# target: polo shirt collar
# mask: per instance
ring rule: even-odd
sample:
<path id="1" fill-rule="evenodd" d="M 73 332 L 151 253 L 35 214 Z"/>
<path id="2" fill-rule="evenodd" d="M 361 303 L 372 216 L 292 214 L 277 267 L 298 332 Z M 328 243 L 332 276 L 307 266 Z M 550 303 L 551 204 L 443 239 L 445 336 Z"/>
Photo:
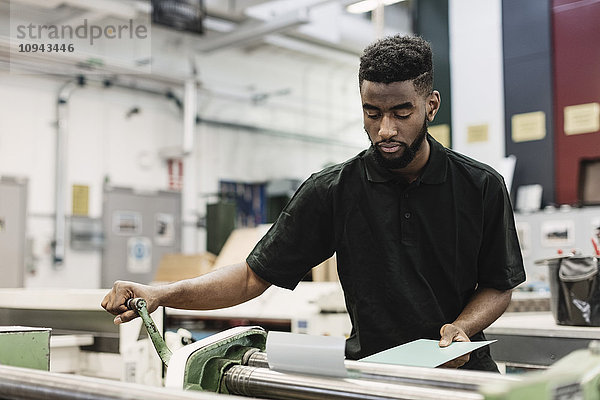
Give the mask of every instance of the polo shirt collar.
<path id="1" fill-rule="evenodd" d="M 419 179 L 420 182 L 428 184 L 437 184 L 445 182 L 447 173 L 447 156 L 444 147 L 428 134 L 427 139 L 430 145 L 430 156 L 423 173 Z M 396 180 L 397 176 L 378 163 L 374 155 L 375 150 L 372 145 L 363 155 L 365 162 L 365 169 L 368 181 L 382 183 Z"/>
<path id="2" fill-rule="evenodd" d="M 420 179 L 422 183 L 431 184 L 439 184 L 446 181 L 447 173 L 447 155 L 446 150 L 443 145 L 436 141 L 432 136 L 428 134 L 427 139 L 430 145 L 430 157 L 422 175 Z"/>

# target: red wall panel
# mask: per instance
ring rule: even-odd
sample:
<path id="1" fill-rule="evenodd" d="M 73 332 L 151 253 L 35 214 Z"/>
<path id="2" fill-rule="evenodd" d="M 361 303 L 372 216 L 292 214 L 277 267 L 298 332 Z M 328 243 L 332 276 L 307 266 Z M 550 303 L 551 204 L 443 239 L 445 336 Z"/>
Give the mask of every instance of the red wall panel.
<path id="1" fill-rule="evenodd" d="M 554 54 L 555 156 L 556 200 L 561 204 L 571 204 L 578 201 L 579 163 L 582 158 L 593 158 L 600 157 L 600 132 L 567 136 L 564 132 L 564 107 L 574 105 L 596 102 L 600 102 L 600 0 L 553 0 L 553 38 Z"/>

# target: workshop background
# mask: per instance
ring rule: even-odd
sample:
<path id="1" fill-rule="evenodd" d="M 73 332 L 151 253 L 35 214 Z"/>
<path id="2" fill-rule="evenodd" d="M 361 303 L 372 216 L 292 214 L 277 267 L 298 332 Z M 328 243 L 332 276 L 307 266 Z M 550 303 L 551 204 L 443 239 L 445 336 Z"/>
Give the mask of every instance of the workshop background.
<path id="1" fill-rule="evenodd" d="M 140 49 L 121 39 L 89 47 L 96 54 L 20 52 L 6 35 L 1 42 L 0 172 L 4 179 L 14 178 L 25 185 L 25 226 L 17 231 L 12 223 L 3 228 L 3 236 L 21 236 L 9 246 L 0 247 L 3 262 L 3 269 L 26 268 L 16 286 L 92 288 L 107 287 L 101 276 L 103 251 L 112 227 L 100 224 L 109 187 L 121 187 L 139 191 L 179 191 L 181 204 L 174 219 L 178 236 L 173 249 L 186 254 L 219 250 L 224 232 L 207 232 L 207 204 L 234 202 L 242 196 L 227 192 L 226 182 L 274 187 L 257 199 L 262 209 L 255 218 L 236 218 L 235 227 L 266 223 L 269 199 L 275 214 L 296 186 L 313 172 L 353 156 L 369 144 L 363 129 L 356 74 L 359 54 L 378 34 L 419 33 L 434 44 L 436 86 L 442 94 L 442 107 L 430 132 L 455 150 L 492 165 L 511 183 L 511 157 L 516 157 L 512 189 L 515 207 L 529 195 L 524 190 L 520 200 L 516 195 L 520 186 L 541 184 L 542 207 L 581 204 L 579 189 L 581 161 L 600 157 L 600 135 L 591 130 L 598 103 L 597 44 L 597 4 L 578 1 L 405 1 L 383 7 L 384 24 L 377 22 L 375 12 L 352 14 L 345 9 L 352 1 L 204 1 L 199 16 L 202 33 L 189 32 L 153 23 L 150 50 Z M 150 19 L 148 1 L 18 1 L 0 1 L 2 24 L 5 30 L 19 19 L 38 25 L 75 25 L 79 21 L 121 24 L 133 16 Z M 565 134 L 563 108 L 582 104 L 591 107 L 592 126 L 581 134 Z M 524 117 L 525 133 L 512 133 L 517 118 Z M 590 237 L 571 245 L 591 252 Z M 12 213 L 15 202 L 2 205 L 1 214 Z M 71 241 L 74 229 L 80 232 L 76 246 Z M 239 200 L 238 212 L 248 214 Z M 530 278 L 539 276 L 527 266 Z M 186 102 L 195 104 L 194 110 L 186 109 Z"/>
<path id="2" fill-rule="evenodd" d="M 579 320 L 586 311 L 567 315 L 560 304 L 556 261 L 541 263 L 536 261 L 569 255 L 597 261 L 600 249 L 600 0 L 581 0 L 151 0 L 0 0 L 0 289 L 0 324 L 54 328 L 53 333 L 86 332 L 50 370 L 156 384 L 163 373 L 152 349 L 136 347 L 137 331 L 126 348 L 123 331 L 99 308 L 99 300 L 118 278 L 147 283 L 174 281 L 243 260 L 298 187 L 312 173 L 352 157 L 369 145 L 363 126 L 357 76 L 359 57 L 364 47 L 384 35 L 418 33 L 433 44 L 436 88 L 441 92 L 441 108 L 429 132 L 444 145 L 495 167 L 504 177 L 511 194 L 528 280 L 516 290 L 507 314 L 487 331 L 489 338 L 500 338 L 494 356 L 515 369 L 545 369 L 563 356 L 600 337 L 597 319 Z M 232 326 L 251 323 L 293 332 L 348 335 L 349 329 L 333 258 L 314 270 L 293 294 L 271 288 L 266 297 L 232 310 L 191 313 L 173 310 L 155 317 L 161 330 L 183 327 L 202 337 Z M 65 27 L 77 28 L 130 26 L 120 38 L 77 37 L 65 38 Z M 141 28 L 138 38 L 130 38 L 134 25 Z M 139 365 L 141 351 L 148 361 Z"/>

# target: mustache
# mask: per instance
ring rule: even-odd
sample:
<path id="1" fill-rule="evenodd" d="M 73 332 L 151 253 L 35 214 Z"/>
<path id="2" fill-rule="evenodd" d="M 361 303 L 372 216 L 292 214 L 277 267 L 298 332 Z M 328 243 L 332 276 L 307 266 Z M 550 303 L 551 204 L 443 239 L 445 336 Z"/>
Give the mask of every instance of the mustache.
<path id="1" fill-rule="evenodd" d="M 390 139 L 386 140 L 381 140 L 372 144 L 376 146 L 382 144 L 396 144 L 401 146 L 408 147 L 408 144 L 397 140 L 393 140 Z"/>

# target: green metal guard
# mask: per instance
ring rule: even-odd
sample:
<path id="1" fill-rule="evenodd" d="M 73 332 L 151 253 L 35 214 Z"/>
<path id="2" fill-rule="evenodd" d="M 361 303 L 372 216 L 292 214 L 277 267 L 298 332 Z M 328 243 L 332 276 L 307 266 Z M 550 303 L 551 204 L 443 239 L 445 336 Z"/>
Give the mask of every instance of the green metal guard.
<path id="1" fill-rule="evenodd" d="M 197 346 L 184 362 L 185 368 L 181 387 L 188 390 L 199 390 L 228 393 L 224 380 L 225 372 L 234 365 L 242 365 L 245 355 L 255 351 L 265 351 L 267 331 L 259 327 L 237 327 L 212 336 L 213 340 L 205 339 L 205 343 L 197 342 L 187 346 Z M 146 299 L 141 298 L 133 298 L 126 301 L 127 308 L 136 312 L 141 318 L 152 342 L 163 363 L 168 367 L 172 358 L 172 354 L 148 312 Z M 178 351 L 173 359 L 173 365 L 180 365 L 182 354 Z"/>

